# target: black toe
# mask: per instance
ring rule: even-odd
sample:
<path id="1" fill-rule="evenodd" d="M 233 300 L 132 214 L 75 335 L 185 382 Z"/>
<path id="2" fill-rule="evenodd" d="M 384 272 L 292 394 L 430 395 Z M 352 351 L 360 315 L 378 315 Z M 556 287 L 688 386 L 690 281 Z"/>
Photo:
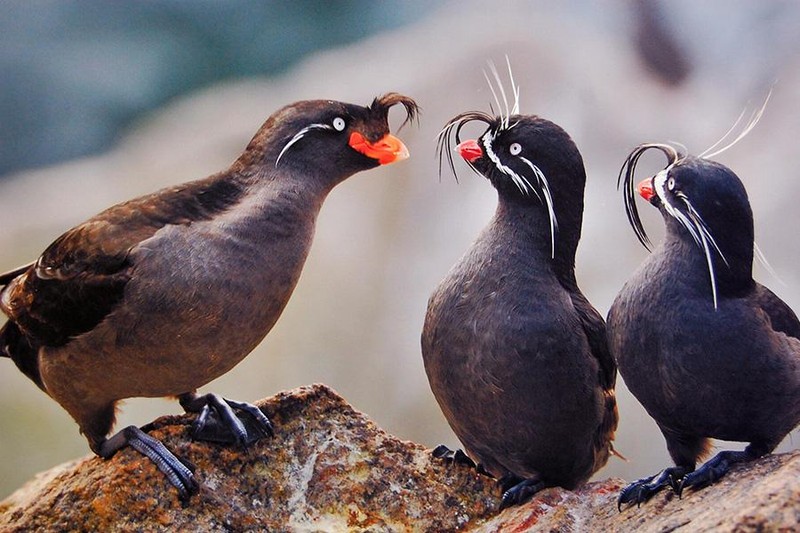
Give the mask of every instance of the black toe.
<path id="1" fill-rule="evenodd" d="M 274 432 L 272 424 L 259 408 L 246 402 L 239 402 L 223 398 L 214 394 L 207 394 L 202 396 L 190 395 L 185 395 L 180 398 L 182 406 L 189 412 L 201 412 L 192 427 L 192 438 L 197 440 L 245 447 L 263 438 L 273 436 Z"/>
<path id="2" fill-rule="evenodd" d="M 701 489 L 721 479 L 729 470 L 732 464 L 752 460 L 758 457 L 748 450 L 742 451 L 723 451 L 719 453 L 696 470 L 688 474 L 682 478 L 676 492 L 680 497 L 685 488 Z"/>
<path id="3" fill-rule="evenodd" d="M 638 506 L 647 501 L 654 495 L 665 487 L 670 486 L 677 492 L 676 488 L 685 474 L 686 469 L 682 467 L 670 467 L 653 476 L 636 480 L 621 491 L 617 502 L 619 511 L 622 511 L 623 505 L 628 504 L 635 504 Z"/>
<path id="4" fill-rule="evenodd" d="M 102 458 L 110 458 L 123 447 L 129 446 L 149 458 L 162 472 L 168 480 L 178 491 L 180 499 L 185 502 L 200 489 L 194 475 L 195 468 L 193 464 L 176 456 L 158 440 L 135 426 L 128 426 L 110 438 L 103 441 L 96 451 Z"/>
<path id="5" fill-rule="evenodd" d="M 469 456 L 460 449 L 454 451 L 450 449 L 445 445 L 441 444 L 435 448 L 432 452 L 433 457 L 444 460 L 446 462 L 453 464 L 461 464 L 477 470 L 478 466 Z"/>
<path id="6" fill-rule="evenodd" d="M 500 508 L 501 510 L 511 506 L 518 505 L 527 501 L 534 495 L 546 487 L 546 484 L 538 477 L 523 479 L 504 491 Z M 502 487 L 509 482 L 505 475 L 500 481 Z"/>

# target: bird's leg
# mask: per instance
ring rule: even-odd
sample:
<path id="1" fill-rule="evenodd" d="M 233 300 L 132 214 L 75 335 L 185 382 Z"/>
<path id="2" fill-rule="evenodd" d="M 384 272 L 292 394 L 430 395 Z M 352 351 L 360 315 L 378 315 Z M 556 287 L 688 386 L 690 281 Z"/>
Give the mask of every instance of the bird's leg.
<path id="1" fill-rule="evenodd" d="M 689 487 L 695 489 L 699 489 L 711 484 L 722 478 L 729 470 L 731 465 L 741 462 L 751 461 L 769 453 L 769 450 L 762 447 L 751 444 L 743 451 L 721 451 L 696 470 L 684 476 L 676 489 L 677 494 L 681 496 L 684 489 Z"/>
<path id="2" fill-rule="evenodd" d="M 618 498 L 618 508 L 621 512 L 623 504 L 634 503 L 638 506 L 648 500 L 655 494 L 668 485 L 677 493 L 683 477 L 694 470 L 698 458 L 704 456 L 710 448 L 711 444 L 708 438 L 693 435 L 678 431 L 662 424 L 658 425 L 664 436 L 669 453 L 676 466 L 665 469 L 654 476 L 643 478 L 633 482 L 622 490 Z"/>
<path id="3" fill-rule="evenodd" d="M 233 401 L 211 393 L 199 396 L 196 392 L 183 393 L 178 398 L 180 403 L 186 412 L 200 413 L 192 428 L 192 437 L 197 440 L 229 444 L 236 444 L 244 447 L 260 439 L 274 434 L 272 424 L 259 408 L 249 403 Z M 237 415 L 236 411 L 240 411 L 242 415 Z"/>
<path id="4" fill-rule="evenodd" d="M 194 477 L 194 465 L 177 457 L 158 440 L 146 433 L 136 426 L 128 426 L 109 438 L 90 439 L 90 446 L 95 453 L 105 459 L 112 457 L 115 453 L 126 446 L 131 447 L 147 457 L 162 471 L 170 483 L 178 490 L 181 500 L 186 501 L 198 490 L 198 485 Z"/>
<path id="5" fill-rule="evenodd" d="M 630 484 L 621 491 L 618 500 L 618 508 L 621 512 L 623 504 L 634 503 L 638 506 L 648 500 L 655 494 L 665 487 L 670 485 L 674 489 L 686 473 L 687 469 L 681 466 L 675 466 L 663 470 L 657 474 L 652 476 L 639 479 Z"/>
<path id="6" fill-rule="evenodd" d="M 474 462 L 465 452 L 460 449 L 454 451 L 443 444 L 439 444 L 431 453 L 434 458 L 441 459 L 449 464 L 459 464 L 464 465 L 470 468 L 474 468 L 478 474 L 494 477 L 483 467 L 482 464 Z"/>
<path id="7" fill-rule="evenodd" d="M 547 487 L 547 485 L 539 476 L 534 476 L 527 478 L 523 478 L 510 472 L 499 478 L 498 483 L 503 491 L 502 501 L 500 507 L 501 510 L 511 506 L 521 504 L 525 502 L 538 492 Z"/>

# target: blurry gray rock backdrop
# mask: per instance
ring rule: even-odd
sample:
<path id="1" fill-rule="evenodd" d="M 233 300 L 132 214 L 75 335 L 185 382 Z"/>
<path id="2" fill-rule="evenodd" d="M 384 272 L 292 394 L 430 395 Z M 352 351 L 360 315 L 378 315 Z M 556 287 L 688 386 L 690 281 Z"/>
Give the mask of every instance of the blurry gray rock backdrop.
<path id="1" fill-rule="evenodd" d="M 400 134 L 412 153 L 409 161 L 353 177 L 334 191 L 322 211 L 312 252 L 294 296 L 272 334 L 240 365 L 205 389 L 250 402 L 305 383 L 326 382 L 392 434 L 433 447 L 440 443 L 458 447 L 428 388 L 418 343 L 429 293 L 491 216 L 497 199 L 490 185 L 457 160 L 458 184 L 446 167 L 440 179 L 434 151 L 437 131 L 453 115 L 471 109 L 488 110 L 492 97 L 482 73 L 490 60 L 502 66 L 508 56 L 521 89 L 521 111 L 554 120 L 570 133 L 582 151 L 588 174 L 583 236 L 577 259 L 578 280 L 591 301 L 605 314 L 618 289 L 646 255 L 628 227 L 615 179 L 630 148 L 643 141 L 678 141 L 697 154 L 718 140 L 743 112 L 759 108 L 772 87 L 772 95 L 761 122 L 750 135 L 716 159 L 732 168 L 747 186 L 756 220 L 756 239 L 778 276 L 757 265 L 755 276 L 800 311 L 800 170 L 800 5 L 792 1 L 633 2 L 548 1 L 448 2 L 140 2 L 136 3 L 17 1 L 0 6 L 0 201 L 0 271 L 31 260 L 65 230 L 115 202 L 219 171 L 233 161 L 265 119 L 278 107 L 299 99 L 328 98 L 365 104 L 382 92 L 397 91 L 413 96 L 423 108 L 421 127 L 407 127 Z M 89 452 L 72 419 L 5 359 L 0 367 L 0 499 L 40 470 Z M 620 421 L 616 447 L 631 461 L 612 460 L 596 477 L 638 478 L 670 463 L 659 431 L 619 380 Z M 153 398 L 127 401 L 118 424 L 143 424 L 160 414 L 179 412 L 178 404 Z M 659 240 L 662 226 L 656 210 L 642 208 L 648 230 Z M 664 165 L 655 157 L 645 162 L 655 171 Z"/>

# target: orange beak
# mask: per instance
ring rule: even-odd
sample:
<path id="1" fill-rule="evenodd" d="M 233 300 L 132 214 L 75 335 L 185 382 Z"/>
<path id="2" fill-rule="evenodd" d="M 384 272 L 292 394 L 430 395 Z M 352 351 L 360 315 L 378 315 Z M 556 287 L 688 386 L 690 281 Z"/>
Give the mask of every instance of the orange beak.
<path id="1" fill-rule="evenodd" d="M 407 148 L 401 140 L 391 134 L 387 134 L 382 138 L 374 143 L 369 142 L 363 135 L 358 132 L 353 132 L 350 137 L 348 144 L 356 151 L 366 156 L 377 160 L 380 165 L 389 164 L 409 158 L 409 152 Z"/>
<path id="2" fill-rule="evenodd" d="M 636 187 L 637 193 L 647 201 L 650 202 L 656 194 L 653 188 L 653 182 L 652 178 L 647 178 L 639 183 Z"/>
<path id="3" fill-rule="evenodd" d="M 482 156 L 484 152 L 476 140 L 467 140 L 460 143 L 456 148 L 459 153 L 466 161 L 471 163 Z"/>

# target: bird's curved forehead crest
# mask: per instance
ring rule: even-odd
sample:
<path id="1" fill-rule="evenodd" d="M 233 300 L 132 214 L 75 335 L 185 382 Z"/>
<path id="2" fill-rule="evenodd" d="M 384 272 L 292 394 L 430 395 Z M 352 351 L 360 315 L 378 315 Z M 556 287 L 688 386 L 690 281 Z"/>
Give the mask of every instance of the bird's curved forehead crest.
<path id="1" fill-rule="evenodd" d="M 392 107 L 398 104 L 402 105 L 406 112 L 406 117 L 400 127 L 415 120 L 419 112 L 419 108 L 413 99 L 397 93 L 389 93 L 375 98 L 369 106 L 363 106 L 331 100 L 317 100 L 301 101 L 284 108 L 276 114 L 294 129 L 298 130 L 313 124 L 329 123 L 336 117 L 344 118 L 348 126 L 356 126 L 362 134 L 368 137 L 385 134 L 389 131 L 388 119 L 389 111 Z"/>

